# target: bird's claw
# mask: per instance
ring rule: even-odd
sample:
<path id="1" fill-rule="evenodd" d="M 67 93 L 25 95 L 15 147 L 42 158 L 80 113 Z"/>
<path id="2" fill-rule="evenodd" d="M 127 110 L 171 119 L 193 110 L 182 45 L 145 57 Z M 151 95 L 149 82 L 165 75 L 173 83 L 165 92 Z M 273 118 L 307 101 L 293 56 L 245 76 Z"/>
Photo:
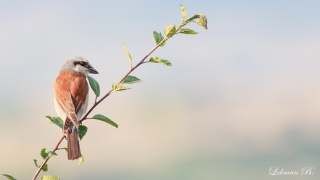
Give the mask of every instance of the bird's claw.
<path id="1" fill-rule="evenodd" d="M 67 132 L 64 132 L 63 134 L 65 139 L 67 140 Z"/>

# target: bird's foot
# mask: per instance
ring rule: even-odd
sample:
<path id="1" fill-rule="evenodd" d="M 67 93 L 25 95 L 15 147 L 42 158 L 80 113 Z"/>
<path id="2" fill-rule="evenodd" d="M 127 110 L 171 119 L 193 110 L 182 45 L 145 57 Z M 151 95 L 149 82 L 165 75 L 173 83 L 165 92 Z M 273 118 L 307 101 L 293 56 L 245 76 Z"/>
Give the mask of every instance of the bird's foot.
<path id="1" fill-rule="evenodd" d="M 67 140 L 67 133 L 69 132 L 64 132 L 63 134 L 65 139 Z"/>

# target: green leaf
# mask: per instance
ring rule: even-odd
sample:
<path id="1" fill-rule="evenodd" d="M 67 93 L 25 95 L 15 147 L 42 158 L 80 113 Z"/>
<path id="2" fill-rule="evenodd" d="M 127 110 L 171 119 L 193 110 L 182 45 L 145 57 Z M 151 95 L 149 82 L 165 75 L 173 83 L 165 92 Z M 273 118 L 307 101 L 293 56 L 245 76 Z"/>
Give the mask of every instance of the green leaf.
<path id="1" fill-rule="evenodd" d="M 134 76 L 127 76 L 122 83 L 125 84 L 131 84 L 135 83 L 142 82 L 140 79 Z"/>
<path id="2" fill-rule="evenodd" d="M 44 175 L 46 176 L 42 176 L 41 179 L 42 180 L 61 180 L 57 177 L 49 175 Z"/>
<path id="3" fill-rule="evenodd" d="M 162 59 L 156 56 L 152 57 L 149 59 L 149 62 L 157 63 L 162 64 L 168 66 L 172 66 L 171 62 L 167 60 Z"/>
<path id="4" fill-rule="evenodd" d="M 190 29 L 186 28 L 181 28 L 179 32 L 179 33 L 188 34 L 198 34 L 198 32 L 196 32 Z"/>
<path id="5" fill-rule="evenodd" d="M 157 45 L 158 44 L 164 39 L 164 38 L 161 33 L 159 33 L 155 31 L 153 31 L 153 35 Z M 164 42 L 159 45 L 162 47 L 164 46 L 166 42 Z"/>
<path id="6" fill-rule="evenodd" d="M 39 167 L 37 163 L 37 160 L 35 159 L 33 159 L 34 163 L 37 168 Z"/>
<path id="7" fill-rule="evenodd" d="M 84 161 L 84 157 L 82 155 L 78 160 L 78 165 L 81 165 Z"/>
<path id="8" fill-rule="evenodd" d="M 48 166 L 49 165 L 45 164 L 42 169 L 42 171 L 47 172 L 48 170 Z"/>
<path id="9" fill-rule="evenodd" d="M 167 66 L 172 66 L 171 62 L 167 60 L 161 59 L 161 64 L 163 64 Z"/>
<path id="10" fill-rule="evenodd" d="M 194 22 L 201 26 L 206 30 L 208 29 L 207 26 L 207 20 L 206 16 L 205 16 L 201 14 L 198 14 L 194 16 L 200 17 L 192 22 Z"/>
<path id="11" fill-rule="evenodd" d="M 40 155 L 41 155 L 43 159 L 46 159 L 48 155 L 48 153 L 46 153 L 46 148 L 44 148 L 40 151 Z"/>
<path id="12" fill-rule="evenodd" d="M 18 180 L 16 179 L 10 175 L 6 174 L 1 174 L 6 177 L 10 180 Z"/>
<path id="13" fill-rule="evenodd" d="M 82 139 L 85 135 L 87 131 L 88 128 L 86 126 L 82 125 L 81 124 L 78 128 L 78 134 L 81 141 Z"/>
<path id="14" fill-rule="evenodd" d="M 64 150 L 68 152 L 68 148 L 59 148 L 58 150 L 64 149 Z"/>
<path id="15" fill-rule="evenodd" d="M 186 18 L 187 12 L 185 7 L 181 4 L 180 4 L 182 15 L 182 20 L 184 20 Z"/>
<path id="16" fill-rule="evenodd" d="M 183 26 L 191 22 L 194 22 L 201 26 L 206 30 L 208 29 L 207 24 L 207 19 L 205 15 L 200 14 L 196 14 L 190 18 L 183 23 Z"/>
<path id="17" fill-rule="evenodd" d="M 92 77 L 88 75 L 87 76 L 88 80 L 91 88 L 94 92 L 97 97 L 101 96 L 100 95 L 100 87 L 98 82 Z"/>
<path id="18" fill-rule="evenodd" d="M 160 63 L 161 62 L 161 58 L 157 57 L 158 56 L 154 56 L 150 58 L 149 61 L 149 62 Z"/>
<path id="19" fill-rule="evenodd" d="M 112 86 L 112 90 L 115 91 L 121 91 L 126 90 L 131 88 L 124 87 L 122 84 L 119 84 L 113 83 Z"/>
<path id="20" fill-rule="evenodd" d="M 48 154 L 47 158 L 54 156 L 58 156 L 57 155 L 55 152 L 51 151 L 50 151 L 46 154 Z"/>
<path id="21" fill-rule="evenodd" d="M 92 119 L 95 119 L 103 121 L 117 128 L 118 128 L 118 125 L 114 122 L 108 118 L 103 115 L 99 114 L 97 114 L 93 116 Z"/>
<path id="22" fill-rule="evenodd" d="M 175 26 L 171 24 L 167 26 L 166 27 L 164 31 L 165 36 L 167 37 L 171 37 L 175 34 L 176 30 Z"/>
<path id="23" fill-rule="evenodd" d="M 50 122 L 58 126 L 62 129 L 63 129 L 64 124 L 63 120 L 59 117 L 57 117 L 45 116 L 49 121 Z"/>
<path id="24" fill-rule="evenodd" d="M 124 50 L 126 54 L 129 59 L 130 63 L 130 67 L 132 68 L 132 58 L 125 44 L 124 45 Z"/>

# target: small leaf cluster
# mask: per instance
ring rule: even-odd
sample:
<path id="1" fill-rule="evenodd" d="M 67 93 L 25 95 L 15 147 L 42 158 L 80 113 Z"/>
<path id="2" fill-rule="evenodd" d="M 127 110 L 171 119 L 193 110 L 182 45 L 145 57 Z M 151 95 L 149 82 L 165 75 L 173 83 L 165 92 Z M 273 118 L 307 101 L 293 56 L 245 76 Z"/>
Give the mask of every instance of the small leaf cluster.
<path id="1" fill-rule="evenodd" d="M 118 128 L 118 124 L 117 124 L 113 121 L 107 117 L 103 115 L 99 114 L 97 114 L 90 118 L 85 118 L 88 119 L 93 119 L 102 121 L 111 125 L 117 128 Z M 60 117 L 56 117 L 46 116 L 46 117 L 49 121 L 50 122 L 56 125 L 62 129 L 63 129 L 63 121 Z M 84 139 L 83 138 L 86 134 L 88 130 L 87 126 L 81 125 L 78 128 L 78 135 L 80 140 Z M 68 149 L 66 148 L 65 148 L 66 150 Z M 61 125 L 62 123 L 62 127 Z"/>
<path id="2" fill-rule="evenodd" d="M 183 27 L 189 23 L 193 22 L 196 23 L 202 27 L 207 30 L 207 19 L 205 15 L 200 14 L 196 14 L 188 19 L 186 19 L 187 13 L 187 12 L 186 8 L 182 5 L 180 4 L 182 16 L 182 21 L 178 27 L 177 27 L 174 25 L 170 24 L 166 26 L 164 31 L 165 37 L 170 38 L 176 34 L 180 33 L 183 34 L 195 34 L 199 33 L 195 31 L 187 28 L 181 28 Z M 154 37 L 157 44 L 163 39 L 161 33 L 153 32 Z M 164 46 L 162 43 L 161 46 Z"/>
<path id="3" fill-rule="evenodd" d="M 57 155 L 56 153 L 52 151 L 46 152 L 46 148 L 42 148 L 44 149 L 41 149 L 40 154 L 43 159 L 46 160 L 46 159 L 51 157 L 52 156 Z M 41 170 L 45 172 L 49 171 L 48 170 L 48 164 L 44 164 L 42 169 Z M 36 167 L 39 168 L 41 168 L 39 167 L 42 166 L 37 164 L 37 159 L 33 159 L 33 161 Z"/>
<path id="4" fill-rule="evenodd" d="M 153 36 L 156 43 L 158 45 L 161 47 L 165 46 L 165 44 L 166 40 L 172 37 L 177 34 L 197 34 L 198 32 L 188 28 L 182 28 L 187 24 L 192 22 L 196 23 L 201 26 L 205 29 L 207 29 L 207 21 L 206 16 L 200 14 L 196 14 L 190 18 L 186 20 L 187 12 L 186 8 L 182 5 L 180 3 L 182 17 L 182 21 L 180 25 L 177 27 L 175 25 L 171 24 L 167 25 L 164 30 L 164 35 L 165 37 L 162 36 L 162 34 L 155 31 L 153 32 Z M 172 66 L 171 62 L 167 60 L 161 59 L 159 56 L 155 56 L 150 58 L 148 62 L 158 63 L 161 64 L 168 66 Z"/>

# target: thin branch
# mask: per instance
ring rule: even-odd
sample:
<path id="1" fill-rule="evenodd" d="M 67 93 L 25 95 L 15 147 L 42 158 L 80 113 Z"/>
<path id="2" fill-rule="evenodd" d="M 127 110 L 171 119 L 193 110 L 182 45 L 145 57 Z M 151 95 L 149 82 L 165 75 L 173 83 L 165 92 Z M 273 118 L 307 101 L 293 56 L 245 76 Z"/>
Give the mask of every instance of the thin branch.
<path id="1" fill-rule="evenodd" d="M 48 159 L 47 157 L 38 169 L 35 174 L 33 178 L 32 179 L 32 180 L 36 180 L 37 177 L 44 166 L 50 158 L 49 156 Z M 64 137 L 64 133 L 56 145 L 53 151 L 54 153 L 57 149 L 58 151 L 58 148 L 65 136 Z"/>

